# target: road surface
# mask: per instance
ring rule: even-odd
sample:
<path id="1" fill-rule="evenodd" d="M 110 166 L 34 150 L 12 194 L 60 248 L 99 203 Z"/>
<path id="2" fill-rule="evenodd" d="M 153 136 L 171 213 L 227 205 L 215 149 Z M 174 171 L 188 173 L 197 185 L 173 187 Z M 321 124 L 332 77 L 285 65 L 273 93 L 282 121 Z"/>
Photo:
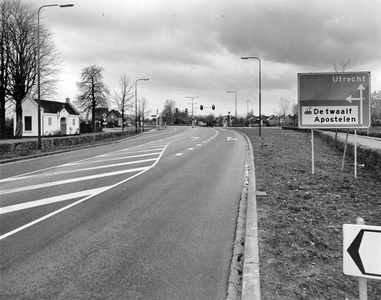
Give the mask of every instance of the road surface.
<path id="1" fill-rule="evenodd" d="M 168 129 L 130 139 L 120 143 L 14 163 L 0 166 L 0 258 L 1 270 L 0 299 L 225 299 L 233 246 L 238 207 L 244 179 L 246 158 L 246 142 L 239 133 L 226 129 L 173 127 Z"/>

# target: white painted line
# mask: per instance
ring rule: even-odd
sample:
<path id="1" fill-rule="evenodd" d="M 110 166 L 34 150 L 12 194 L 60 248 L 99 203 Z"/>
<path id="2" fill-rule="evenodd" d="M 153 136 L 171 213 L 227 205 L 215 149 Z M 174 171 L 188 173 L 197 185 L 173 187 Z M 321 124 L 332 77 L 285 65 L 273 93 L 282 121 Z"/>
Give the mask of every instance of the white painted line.
<path id="1" fill-rule="evenodd" d="M 133 152 L 137 152 L 139 153 L 144 152 L 161 151 L 164 149 L 164 145 L 162 148 L 160 145 L 160 147 L 145 149 L 136 148 L 132 148 L 121 150 L 114 152 L 111 153 L 113 154 L 118 153 Z M 149 146 L 152 147 L 152 145 Z"/>
<path id="2" fill-rule="evenodd" d="M 198 144 L 195 146 L 202 146 L 202 144 Z"/>
<path id="3" fill-rule="evenodd" d="M 73 203 L 55 211 L 51 213 L 33 221 L 15 229 L 0 236 L 0 240 L 4 239 L 16 233 L 32 226 L 49 218 L 81 203 L 105 191 L 106 191 L 106 189 L 97 194 L 95 193 L 77 201 Z M 161 158 L 163 154 L 167 147 L 170 143 L 168 143 L 168 145 L 164 148 L 162 152 L 154 164 L 144 169 L 140 172 L 129 177 L 111 186 L 109 186 L 107 190 L 111 189 L 132 179 L 144 173 L 152 168 L 154 168 Z"/>
<path id="4" fill-rule="evenodd" d="M 89 171 L 103 169 L 108 168 L 121 167 L 119 166 L 148 162 L 157 160 L 155 159 L 157 158 L 153 158 L 151 159 L 141 160 L 129 162 L 114 164 L 100 166 L 78 169 L 61 171 L 32 175 L 21 177 L 5 178 L 7 179 L 0 180 L 0 183 L 4 182 L 8 182 L 17 180 L 21 180 L 29 178 L 33 178 L 44 177 L 59 175 L 65 174 L 69 174 L 79 172 Z"/>
<path id="5" fill-rule="evenodd" d="M 110 172 L 109 173 L 97 174 L 88 176 L 73 178 L 65 180 L 57 181 L 34 185 L 30 186 L 26 186 L 18 188 L 0 191 L 0 194 L 5 195 L 5 194 L 9 194 L 17 192 L 25 191 L 42 188 L 65 184 L 82 181 L 89 180 L 97 178 L 101 178 L 111 176 L 129 173 L 134 172 L 144 171 L 150 168 L 151 166 L 147 167 L 143 167 L 125 170 Z"/>
<path id="6" fill-rule="evenodd" d="M 2 207 L 0 209 L 0 214 L 3 214 L 21 210 L 35 207 L 49 204 L 64 201 L 82 197 L 94 194 L 98 194 L 108 189 L 110 187 L 108 186 L 100 188 L 99 188 L 72 193 L 71 193 L 64 195 L 57 196 L 23 203 L 19 204 Z"/>
<path id="7" fill-rule="evenodd" d="M 194 150 L 194 148 L 188 148 L 188 150 Z"/>
<path id="8" fill-rule="evenodd" d="M 201 142 L 204 143 L 208 143 L 205 141 Z"/>
<path id="9" fill-rule="evenodd" d="M 143 157 L 148 156 L 156 155 L 160 155 L 161 152 L 153 152 L 155 153 L 139 154 L 140 155 L 123 156 L 111 158 L 106 159 L 92 160 L 83 162 L 79 162 L 71 163 L 63 166 L 70 166 L 82 164 L 86 163 L 86 164 L 102 162 L 107 161 L 121 160 L 135 158 Z"/>
<path id="10" fill-rule="evenodd" d="M 183 153 L 182 153 L 178 153 L 174 155 L 179 156 L 183 155 Z"/>

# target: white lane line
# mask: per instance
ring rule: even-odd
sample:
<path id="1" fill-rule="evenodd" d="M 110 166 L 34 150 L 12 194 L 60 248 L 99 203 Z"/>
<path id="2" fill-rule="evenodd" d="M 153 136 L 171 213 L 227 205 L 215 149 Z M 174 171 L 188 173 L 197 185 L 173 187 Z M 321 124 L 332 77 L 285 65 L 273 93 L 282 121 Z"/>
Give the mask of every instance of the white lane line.
<path id="1" fill-rule="evenodd" d="M 107 156 L 114 155 L 119 153 L 134 152 L 140 153 L 143 152 L 161 151 L 164 149 L 164 146 L 155 146 L 155 148 L 152 148 L 152 145 L 150 145 L 151 148 L 144 149 L 138 148 L 130 148 L 116 151 L 109 154 L 104 155 L 102 156 Z"/>
<path id="2" fill-rule="evenodd" d="M 183 153 L 182 153 L 178 153 L 174 155 L 179 156 L 183 155 Z"/>
<path id="3" fill-rule="evenodd" d="M 159 157 L 157 159 L 155 163 L 138 173 L 131 176 L 109 187 L 98 193 L 95 193 L 86 197 L 66 206 L 51 213 L 33 221 L 15 229 L 11 231 L 0 236 L 0 240 L 4 239 L 16 233 L 32 226 L 47 219 L 68 209 L 77 205 L 94 197 L 107 190 L 111 189 L 120 185 L 144 173 L 152 168 L 154 168 L 161 158 L 166 149 L 170 143 L 168 143 L 168 144 L 163 150 Z"/>
<path id="4" fill-rule="evenodd" d="M 85 162 L 71 163 L 63 166 L 70 166 L 82 164 L 86 163 L 86 164 L 102 162 L 109 161 L 121 160 L 128 159 L 144 157 L 149 156 L 158 155 L 162 152 L 153 152 L 155 153 L 139 154 L 140 155 L 123 156 L 111 158 L 103 159 L 88 161 Z"/>
<path id="5" fill-rule="evenodd" d="M 148 162 L 157 160 L 155 159 L 157 158 L 153 158 L 151 159 L 141 160 L 123 163 L 106 165 L 93 167 L 78 169 L 61 171 L 46 173 L 32 175 L 21 177 L 5 178 L 7 179 L 0 180 L 0 183 L 9 182 L 19 180 L 23 180 L 29 178 L 40 178 L 59 175 L 68 174 L 79 172 L 89 171 L 102 169 L 109 168 L 119 167 L 121 166 Z"/>
<path id="6" fill-rule="evenodd" d="M 199 146 L 197 147 L 202 146 L 202 144 L 198 144 L 195 146 Z"/>
<path id="7" fill-rule="evenodd" d="M 144 171 L 150 168 L 152 166 L 146 166 L 148 167 L 143 167 L 125 170 L 117 171 L 106 173 L 99 174 L 88 176 L 80 177 L 64 180 L 52 182 L 45 183 L 34 185 L 21 187 L 13 189 L 4 190 L 0 190 L 0 194 L 2 195 L 25 191 L 36 189 L 49 187 L 59 185 L 82 181 L 89 180 L 97 178 L 101 178 L 111 176 L 129 173 L 133 172 L 137 172 Z"/>
<path id="8" fill-rule="evenodd" d="M 188 148 L 188 150 L 194 150 L 194 148 Z"/>
<path id="9" fill-rule="evenodd" d="M 69 200 L 86 196 L 94 194 L 98 194 L 109 188 L 108 186 L 100 188 L 99 188 L 72 193 L 67 194 L 38 200 L 31 201 L 19 204 L 2 207 L 0 209 L 0 214 L 3 214 L 21 210 L 35 207 L 54 203 Z"/>

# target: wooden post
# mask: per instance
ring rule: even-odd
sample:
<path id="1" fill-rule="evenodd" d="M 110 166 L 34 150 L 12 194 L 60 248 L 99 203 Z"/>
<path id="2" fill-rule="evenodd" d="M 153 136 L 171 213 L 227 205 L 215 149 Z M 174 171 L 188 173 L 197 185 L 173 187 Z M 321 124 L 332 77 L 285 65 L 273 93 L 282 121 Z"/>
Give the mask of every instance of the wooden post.
<path id="1" fill-rule="evenodd" d="M 359 283 L 359 299 L 362 300 L 366 300 L 368 299 L 367 294 L 367 280 L 366 278 L 358 277 Z M 356 221 L 356 224 L 360 225 L 364 225 L 365 223 L 363 219 L 364 218 L 358 217 Z"/>

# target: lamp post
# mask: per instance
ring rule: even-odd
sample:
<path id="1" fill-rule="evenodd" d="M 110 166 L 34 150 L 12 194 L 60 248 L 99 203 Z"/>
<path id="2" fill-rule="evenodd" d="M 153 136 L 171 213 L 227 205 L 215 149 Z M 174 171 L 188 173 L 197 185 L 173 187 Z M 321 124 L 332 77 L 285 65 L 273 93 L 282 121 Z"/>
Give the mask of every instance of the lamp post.
<path id="1" fill-rule="evenodd" d="M 247 122 L 248 120 L 248 116 L 249 108 L 249 104 L 250 100 L 246 100 L 247 104 Z"/>
<path id="2" fill-rule="evenodd" d="M 38 149 L 41 149 L 41 97 L 40 78 L 41 74 L 40 73 L 40 12 L 42 8 L 47 7 L 58 6 L 61 8 L 73 7 L 75 5 L 73 4 L 65 4 L 61 5 L 55 4 L 48 4 L 50 5 L 45 5 L 41 6 L 38 10 L 37 17 L 38 24 L 37 22 L 37 43 L 38 41 L 37 48 L 37 79 L 38 99 Z"/>
<path id="3" fill-rule="evenodd" d="M 248 57 L 241 57 L 241 59 L 254 59 L 258 60 L 259 64 L 259 120 L 259 137 L 261 137 L 261 120 L 262 122 L 261 115 L 261 60 L 257 57 L 250 56 Z"/>
<path id="4" fill-rule="evenodd" d="M 194 126 L 194 109 L 193 105 L 194 105 L 193 99 L 195 98 L 199 98 L 199 96 L 185 96 L 185 98 L 191 98 L 192 100 L 192 104 L 191 102 L 192 106 L 192 118 L 191 123 L 193 129 Z"/>
<path id="5" fill-rule="evenodd" d="M 237 130 L 237 93 L 234 91 L 227 91 L 227 93 L 234 93 L 235 95 L 235 116 L 236 128 Z"/>
<path id="6" fill-rule="evenodd" d="M 139 132 L 138 131 L 138 117 L 137 100 L 137 82 L 140 81 L 147 81 L 150 79 L 145 78 L 143 79 L 137 79 L 135 82 L 135 133 Z"/>

